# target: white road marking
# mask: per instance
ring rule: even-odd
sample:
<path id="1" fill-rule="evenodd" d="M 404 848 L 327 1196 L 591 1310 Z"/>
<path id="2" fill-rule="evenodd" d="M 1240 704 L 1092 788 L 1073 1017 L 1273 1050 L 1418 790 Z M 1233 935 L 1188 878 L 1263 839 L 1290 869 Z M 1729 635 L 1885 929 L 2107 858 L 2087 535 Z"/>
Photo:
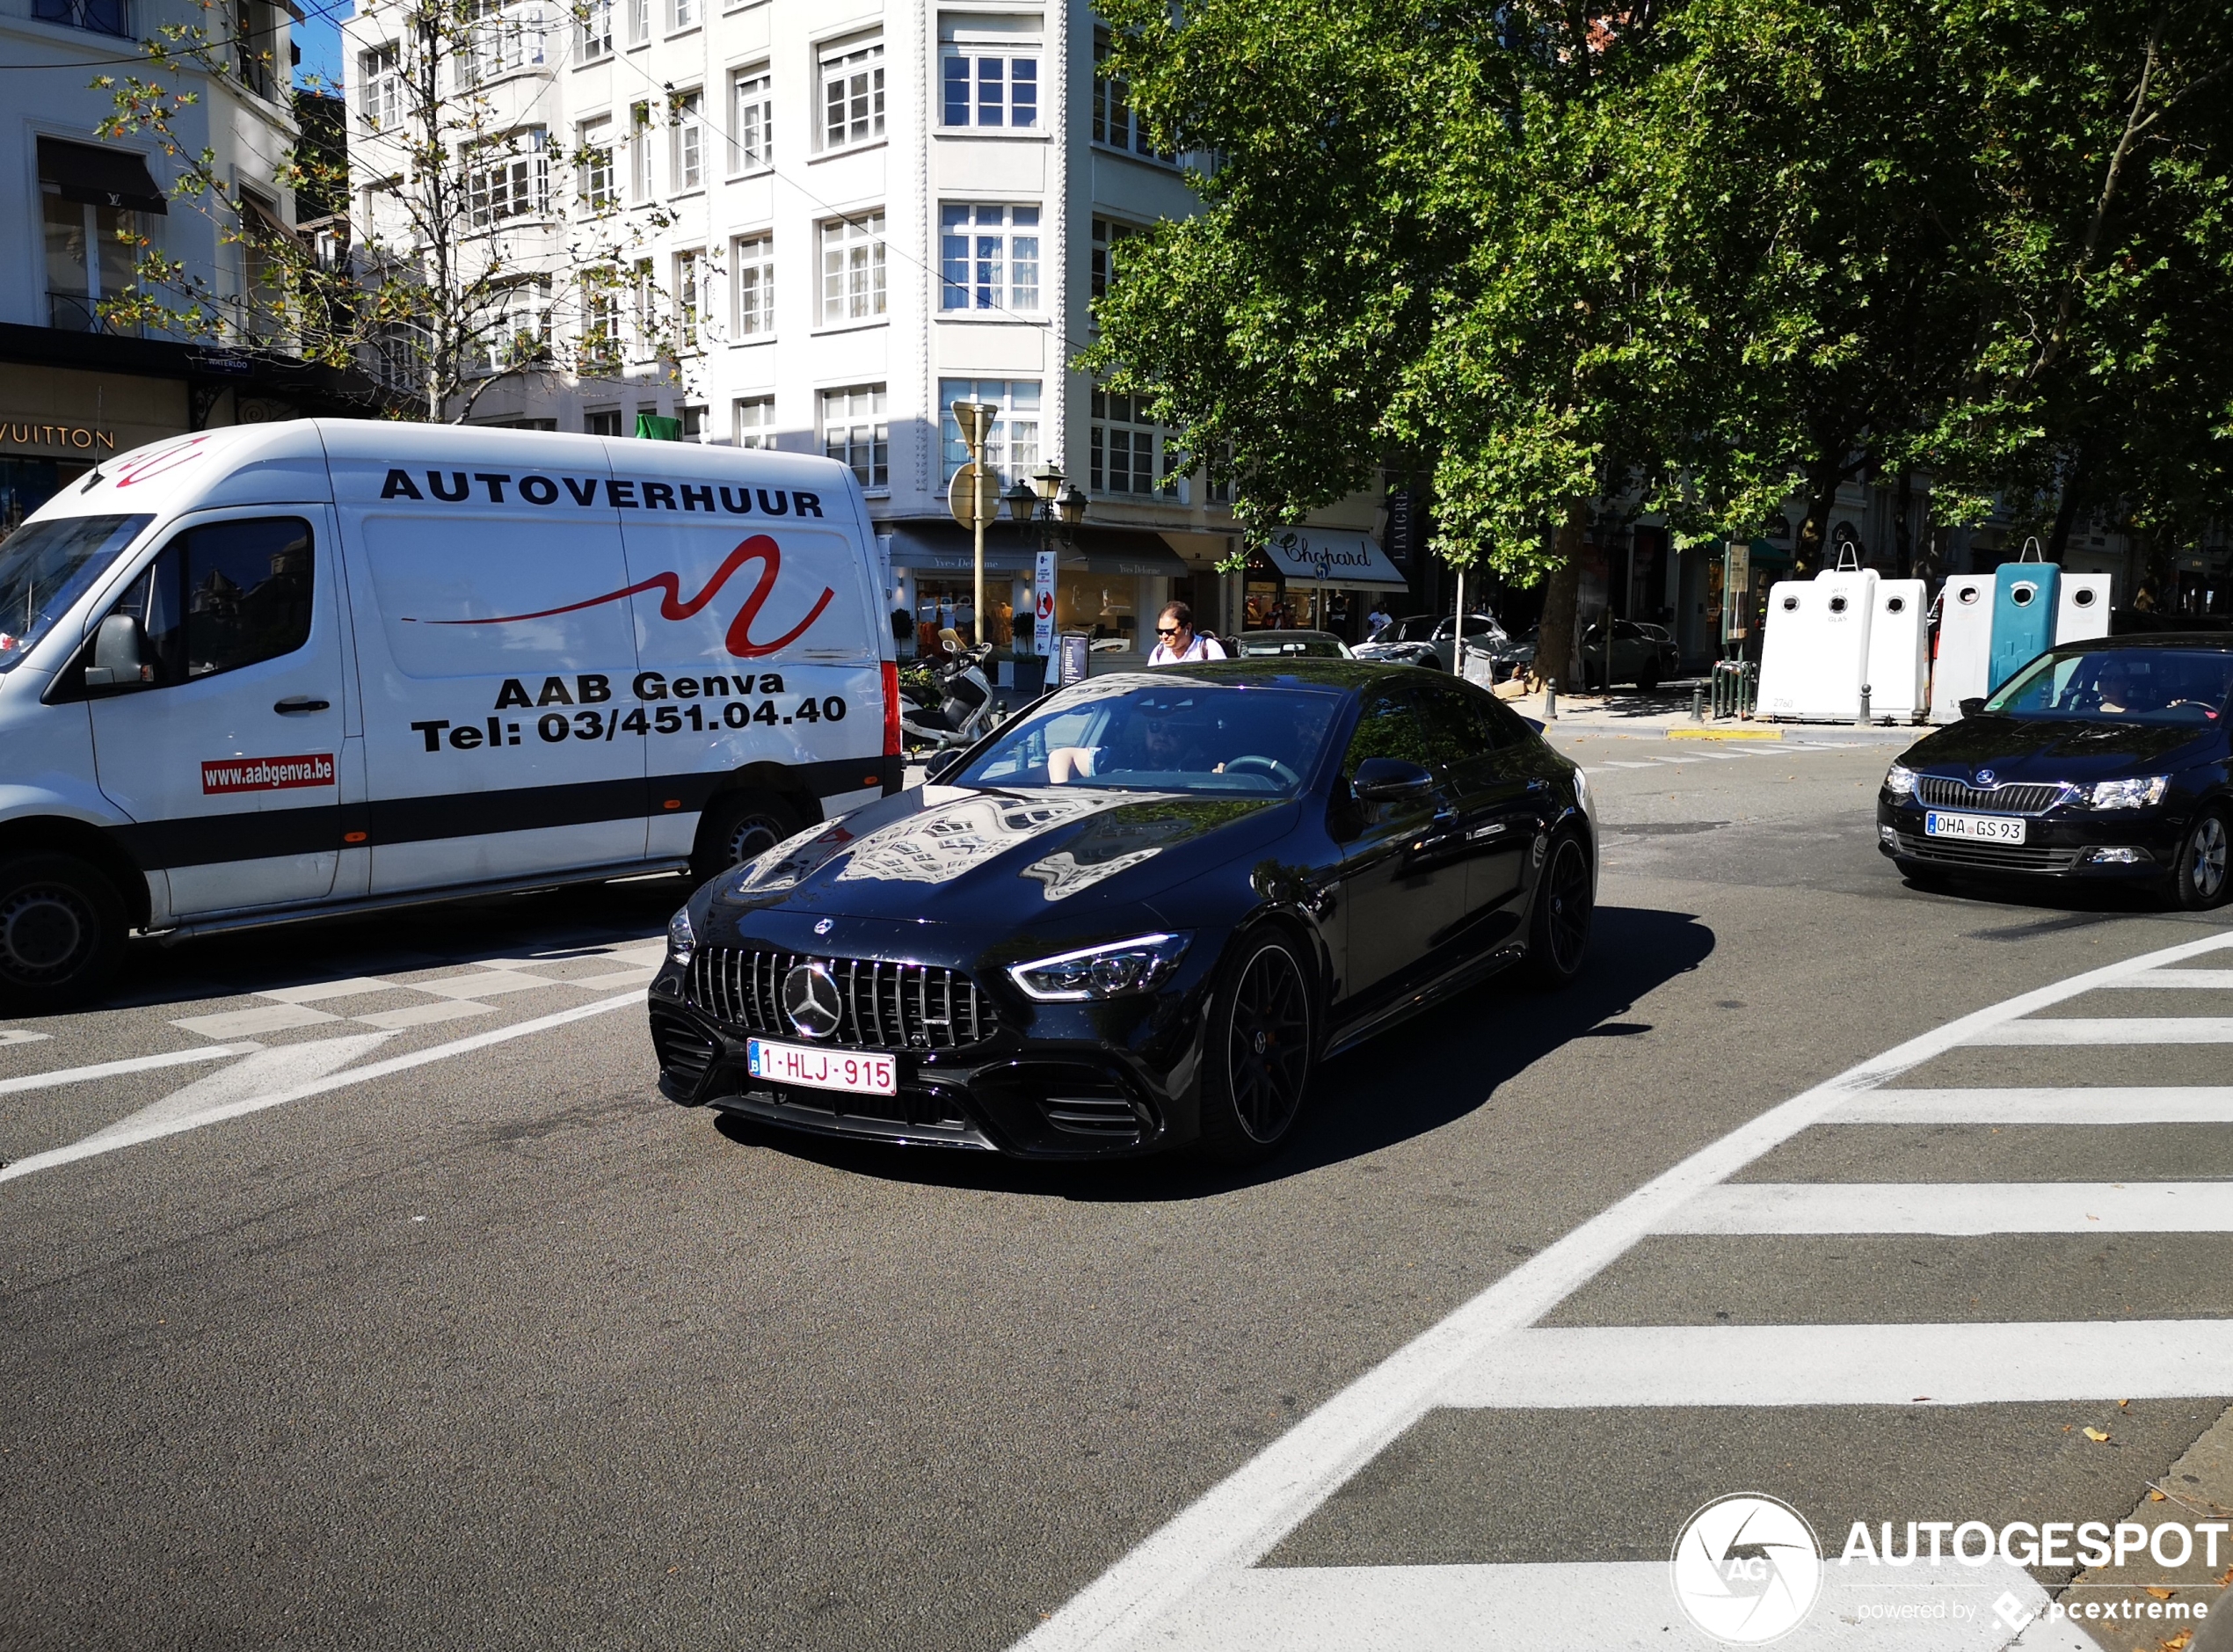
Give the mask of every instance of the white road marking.
<path id="1" fill-rule="evenodd" d="M 273 1094 L 226 1103 L 195 1114 L 33 1155 L 0 1168 L 0 1183 L 74 1161 L 423 1066 L 644 1002 L 643 993 L 631 992 L 382 1060 Z"/>
<path id="2" fill-rule="evenodd" d="M 1658 1652 L 1725 1652 L 1728 1645 L 1695 1630 L 1676 1606 L 1665 1561 L 1650 1561 L 1268 1568 L 1228 1570 L 1154 1627 L 1153 1644 L 1179 1652 L 1480 1652 L 1486 1647 L 1540 1643 L 1589 1648 L 1593 1652 L 1652 1648 Z M 1956 1599 L 1976 1610 L 1948 1632 L 1953 1618 L 1863 1619 L 1862 1604 L 1882 1605 L 1888 1590 L 1866 1585 L 1833 1562 L 1825 1568 L 1821 1598 L 1806 1621 L 1774 1643 L 1779 1652 L 1851 1648 L 1873 1652 L 1989 1652 L 2009 1640 L 1990 1605 L 2005 1591 L 2033 1613 L 2048 1605 L 2047 1592 L 2023 1569 L 1998 1562 L 1979 1568 L 1953 1566 L 1906 1577 L 1892 1598 L 1931 1608 Z M 2026 1647 L 2098 1652 L 2073 1626 L 2062 1623 L 2061 1637 L 2026 1639 Z"/>
<path id="3" fill-rule="evenodd" d="M 1686 1234 L 1892 1234 L 1971 1236 L 2000 1234 L 2233 1232 L 2233 1182 L 2098 1183 L 1725 1183 L 1705 1191 L 1662 1222 L 1659 1233 Z"/>
<path id="4" fill-rule="evenodd" d="M 268 990 L 253 995 L 283 1003 L 304 1004 L 342 997 L 406 990 L 404 986 L 377 978 L 348 978 L 340 979 Z"/>
<path id="5" fill-rule="evenodd" d="M 0 1046 L 17 1045 L 50 1040 L 53 1035 L 23 1029 L 0 1029 Z"/>
<path id="6" fill-rule="evenodd" d="M 2133 973 L 2233 947 L 2233 935 L 2214 935 L 2077 975 L 1949 1022 L 1878 1055 L 1762 1114 L 1663 1172 L 1518 1266 L 1336 1394 L 1117 1561 L 1020 1643 L 1030 1652 L 1128 1646 L 1204 1584 L 1233 1568 L 1251 1567 L 1325 1499 L 1435 1404 L 1446 1381 L 1479 1361 L 1496 1340 L 1531 1325 L 1654 1229 L 1679 1205 L 1828 1116 L 1852 1097 L 2001 1026 Z M 2215 1385 L 2188 1392 L 2218 1393 L 2224 1384 L 2221 1363 Z"/>
<path id="7" fill-rule="evenodd" d="M 340 1020 L 338 1015 L 302 1005 L 274 1004 L 177 1020 L 170 1023 L 184 1030 L 211 1038 L 226 1039 L 248 1037 Z"/>
<path id="8" fill-rule="evenodd" d="M 1523 1330 L 1491 1343 L 1444 1390 L 1442 1403 L 1455 1407 L 1514 1408 L 1605 1407 L 1957 1405 L 2210 1395 L 2224 1392 L 2233 1366 L 2233 1320 L 2018 1323 L 1598 1327 Z"/>
<path id="9" fill-rule="evenodd" d="M 493 1013 L 491 1006 L 468 1001 L 451 1001 L 411 1005 L 391 1010 L 375 1012 L 352 1017 L 360 1023 L 393 1030 L 439 1022 Z"/>
<path id="10" fill-rule="evenodd" d="M 33 1091 L 56 1086 L 110 1078 L 176 1066 L 208 1062 L 250 1053 L 262 1047 L 252 1043 L 234 1045 L 201 1048 L 125 1059 L 79 1067 L 41 1072 L 0 1080 L 0 1095 Z"/>
<path id="11" fill-rule="evenodd" d="M 2169 1123 L 2233 1123 L 2233 1087 L 2103 1087 L 2063 1088 L 2033 1088 L 1876 1090 L 1854 1096 L 1834 1111 L 1828 1122 L 1841 1124 L 2132 1124 Z"/>
<path id="12" fill-rule="evenodd" d="M 206 1077 L 84 1139 L 80 1145 L 97 1144 L 113 1137 L 133 1135 L 148 1126 L 164 1124 L 245 1099 L 276 1094 L 341 1069 L 387 1041 L 393 1034 L 372 1033 L 302 1042 L 258 1051 L 244 1059 Z"/>
<path id="13" fill-rule="evenodd" d="M 2179 1016 L 2172 1017 L 2094 1018 L 2084 1017 L 2018 1020 L 1987 1029 L 1967 1042 L 1975 1045 L 2044 1046 L 2233 1044 L 2233 1017 Z"/>
<path id="14" fill-rule="evenodd" d="M 2172 990 L 2233 989 L 2233 970 L 2210 969 L 2177 969 L 2152 971 L 2113 984 L 2119 989 Z"/>
<path id="15" fill-rule="evenodd" d="M 535 975 L 514 970 L 488 969 L 471 973 L 407 983 L 411 990 L 455 999 L 475 999 L 529 990 L 544 990 L 567 984 L 550 977 Z"/>

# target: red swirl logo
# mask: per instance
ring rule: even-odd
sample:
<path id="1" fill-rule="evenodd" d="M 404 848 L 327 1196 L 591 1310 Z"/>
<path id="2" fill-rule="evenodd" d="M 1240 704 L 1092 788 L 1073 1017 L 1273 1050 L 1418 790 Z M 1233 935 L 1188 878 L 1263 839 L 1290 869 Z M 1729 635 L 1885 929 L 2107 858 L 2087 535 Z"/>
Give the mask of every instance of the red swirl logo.
<path id="1" fill-rule="evenodd" d="M 201 434 L 178 445 L 128 458 L 118 466 L 113 473 L 117 487 L 127 487 L 160 476 L 200 455 L 198 449 L 209 437 Z"/>

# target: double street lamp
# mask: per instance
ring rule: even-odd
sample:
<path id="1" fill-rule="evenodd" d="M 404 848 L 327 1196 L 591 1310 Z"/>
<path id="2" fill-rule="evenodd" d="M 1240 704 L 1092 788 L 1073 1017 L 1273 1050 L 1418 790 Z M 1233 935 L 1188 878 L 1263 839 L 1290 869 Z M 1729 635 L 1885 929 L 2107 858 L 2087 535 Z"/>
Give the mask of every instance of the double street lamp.
<path id="1" fill-rule="evenodd" d="M 1088 504 L 1087 495 L 1073 483 L 1066 484 L 1061 469 L 1051 462 L 1042 466 L 1026 480 L 1019 480 L 1000 496 L 1014 522 L 1020 526 L 1037 525 L 1041 557 L 1051 549 L 1058 526 L 1065 545 L 1070 543 L 1074 529 L 1082 523 Z M 1041 593 L 1034 589 L 1035 605 Z"/>

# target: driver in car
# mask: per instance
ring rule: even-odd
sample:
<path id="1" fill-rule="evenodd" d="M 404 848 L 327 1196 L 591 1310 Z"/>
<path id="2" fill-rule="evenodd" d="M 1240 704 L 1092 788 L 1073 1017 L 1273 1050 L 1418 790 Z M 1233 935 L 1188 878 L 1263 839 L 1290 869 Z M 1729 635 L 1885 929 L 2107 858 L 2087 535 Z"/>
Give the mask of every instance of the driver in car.
<path id="1" fill-rule="evenodd" d="M 1097 747 L 1071 746 L 1053 748 L 1048 755 L 1049 781 L 1053 784 L 1124 772 L 1223 772 L 1223 764 L 1212 764 L 1193 726 L 1167 716 L 1135 716 L 1116 741 Z"/>

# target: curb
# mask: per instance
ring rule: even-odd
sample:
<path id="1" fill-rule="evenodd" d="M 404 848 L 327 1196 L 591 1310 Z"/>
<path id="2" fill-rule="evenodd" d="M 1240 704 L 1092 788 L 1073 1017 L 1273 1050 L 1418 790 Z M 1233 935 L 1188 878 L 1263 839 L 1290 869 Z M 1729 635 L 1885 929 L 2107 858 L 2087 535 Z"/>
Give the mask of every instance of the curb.
<path id="1" fill-rule="evenodd" d="M 1668 739 L 1780 741 L 1784 737 L 1781 728 L 1757 728 L 1718 729 L 1709 728 L 1671 728 L 1664 731 Z"/>

